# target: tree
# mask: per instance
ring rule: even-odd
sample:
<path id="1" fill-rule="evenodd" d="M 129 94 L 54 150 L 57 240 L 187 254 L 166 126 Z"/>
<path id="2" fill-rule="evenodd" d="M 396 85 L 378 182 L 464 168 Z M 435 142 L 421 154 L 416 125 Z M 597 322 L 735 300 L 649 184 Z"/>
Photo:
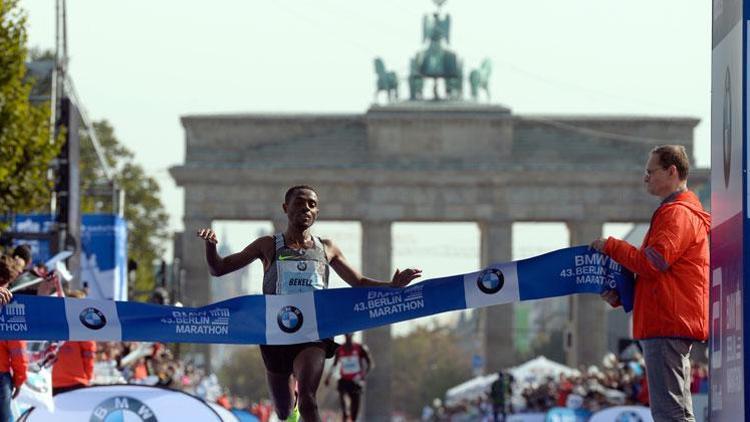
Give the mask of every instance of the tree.
<path id="1" fill-rule="evenodd" d="M 432 402 L 434 398 L 442 398 L 448 389 L 472 377 L 470 361 L 470 357 L 458 346 L 458 338 L 446 328 L 429 329 L 421 327 L 404 337 L 394 338 L 393 343 L 392 386 L 394 403 L 398 405 L 399 409 L 414 417 L 418 417 L 423 406 Z M 377 356 L 372 357 L 377 365 Z"/>
<path id="2" fill-rule="evenodd" d="M 125 203 L 124 216 L 128 223 L 128 257 L 138 263 L 134 287 L 136 299 L 146 300 L 155 287 L 155 281 L 152 263 L 163 255 L 162 243 L 168 239 L 168 216 L 158 195 L 160 190 L 158 183 L 151 177 L 147 175 L 142 167 L 134 162 L 134 154 L 117 140 L 112 127 L 106 120 L 92 123 L 105 160 L 113 171 L 116 182 L 125 192 Z M 82 212 L 107 212 L 111 210 L 113 201 L 111 190 L 98 159 L 92 143 L 88 136 L 84 135 L 81 140 L 80 154 L 81 206 Z"/>
<path id="3" fill-rule="evenodd" d="M 51 141 L 49 120 L 50 116 L 49 103 L 34 105 L 29 99 L 33 81 L 24 80 L 26 73 L 25 61 L 27 56 L 26 14 L 18 7 L 18 0 L 0 0 L 0 216 L 8 217 L 12 214 L 37 210 L 49 202 L 52 181 L 48 179 L 47 174 L 50 163 L 58 154 L 62 145 L 63 135 Z"/>

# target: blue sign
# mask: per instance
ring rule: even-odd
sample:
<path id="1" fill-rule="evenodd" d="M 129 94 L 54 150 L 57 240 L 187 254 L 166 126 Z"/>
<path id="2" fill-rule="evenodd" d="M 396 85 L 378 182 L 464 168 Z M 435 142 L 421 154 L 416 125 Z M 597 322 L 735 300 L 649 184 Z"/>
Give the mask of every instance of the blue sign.
<path id="1" fill-rule="evenodd" d="M 89 297 L 97 299 L 122 300 L 127 300 L 127 230 L 125 220 L 118 216 L 107 214 L 87 214 L 82 216 L 81 239 L 81 262 L 80 275 L 81 281 L 89 286 Z M 41 233 L 50 232 L 54 221 L 53 216 L 44 214 L 30 214 L 28 215 L 17 215 L 11 229 L 18 232 Z M 34 263 L 46 262 L 52 256 L 49 241 L 43 240 L 17 240 L 16 244 L 22 243 L 29 244 L 32 249 Z"/>

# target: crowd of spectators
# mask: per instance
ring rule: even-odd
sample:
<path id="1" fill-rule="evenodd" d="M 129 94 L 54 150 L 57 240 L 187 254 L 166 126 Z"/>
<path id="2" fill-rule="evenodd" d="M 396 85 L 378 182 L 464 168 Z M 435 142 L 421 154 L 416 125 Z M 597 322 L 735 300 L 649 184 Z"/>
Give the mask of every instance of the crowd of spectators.
<path id="1" fill-rule="evenodd" d="M 511 396 L 507 402 L 506 413 L 545 413 L 556 407 L 565 407 L 580 410 L 587 413 L 593 413 L 611 406 L 634 405 L 649 406 L 648 388 L 642 356 L 636 352 L 630 360 L 620 360 L 613 354 L 609 354 L 604 358 L 601 366 L 592 366 L 569 376 L 562 374 L 556 377 L 547 376 L 538 379 L 514 380 L 511 385 Z M 424 407 L 422 421 L 449 421 L 453 422 L 472 421 L 493 421 L 493 399 L 489 389 L 485 394 L 448 405 L 437 399 L 430 405 Z M 692 362 L 691 393 L 696 394 L 708 393 L 708 369 L 706 364 L 701 362 Z"/>

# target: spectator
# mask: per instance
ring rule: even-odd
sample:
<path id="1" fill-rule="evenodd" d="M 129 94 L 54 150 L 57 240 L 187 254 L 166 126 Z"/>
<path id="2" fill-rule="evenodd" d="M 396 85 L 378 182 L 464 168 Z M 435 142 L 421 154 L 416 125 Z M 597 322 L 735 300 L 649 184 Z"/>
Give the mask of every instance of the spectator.
<path id="1" fill-rule="evenodd" d="M 96 350 L 96 343 L 93 341 L 66 341 L 59 349 L 57 359 L 52 368 L 52 373 L 53 395 L 87 386 L 89 385 L 94 375 L 94 365 Z M 84 298 L 85 294 L 79 290 L 68 292 L 67 296 L 77 298 Z"/>
<path id="2" fill-rule="evenodd" d="M 27 359 L 24 352 L 26 348 L 25 342 L 18 340 L 2 340 L 0 343 L 0 421 L 6 421 L 11 420 L 11 400 L 19 395 L 21 388 L 26 379 Z M 0 258 L 0 289 L 7 291 L 7 287 L 10 282 L 18 276 L 20 270 L 15 259 L 3 254 Z"/>

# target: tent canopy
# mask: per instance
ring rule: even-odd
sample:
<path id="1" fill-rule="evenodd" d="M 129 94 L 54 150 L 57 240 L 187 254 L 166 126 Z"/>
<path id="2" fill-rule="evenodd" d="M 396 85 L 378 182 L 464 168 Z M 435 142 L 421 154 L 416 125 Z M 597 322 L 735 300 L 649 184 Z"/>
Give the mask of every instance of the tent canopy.
<path id="1" fill-rule="evenodd" d="M 543 356 L 539 356 L 524 363 L 516 367 L 511 368 L 506 371 L 512 375 L 517 382 L 537 382 L 549 376 L 556 379 L 561 374 L 572 376 L 580 375 L 579 371 L 548 359 Z M 446 391 L 446 404 L 451 405 L 466 399 L 472 400 L 484 394 L 488 393 L 493 382 L 498 379 L 498 373 L 479 376 L 453 387 Z"/>

